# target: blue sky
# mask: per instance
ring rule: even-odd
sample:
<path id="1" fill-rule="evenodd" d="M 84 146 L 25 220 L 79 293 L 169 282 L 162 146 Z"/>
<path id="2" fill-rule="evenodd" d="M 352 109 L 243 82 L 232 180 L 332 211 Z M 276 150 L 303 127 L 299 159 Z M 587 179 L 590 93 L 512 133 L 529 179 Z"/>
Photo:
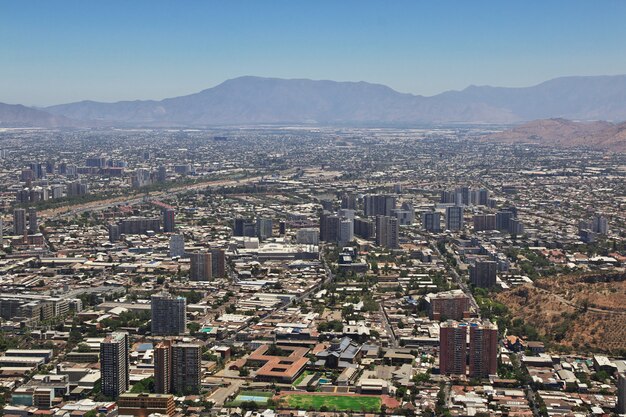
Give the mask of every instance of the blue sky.
<path id="1" fill-rule="evenodd" d="M 398 91 L 429 95 L 452 89 L 462 89 L 469 85 L 529 86 L 561 75 L 626 74 L 626 1 L 528 1 L 433 0 L 429 1 L 370 1 L 364 0 L 304 1 L 256 0 L 188 1 L 92 0 L 58 1 L 0 0 L 0 102 L 45 105 L 88 99 L 107 101 L 127 99 L 158 99 L 191 93 L 214 86 L 227 79 L 244 75 L 361 81 L 386 84 Z"/>

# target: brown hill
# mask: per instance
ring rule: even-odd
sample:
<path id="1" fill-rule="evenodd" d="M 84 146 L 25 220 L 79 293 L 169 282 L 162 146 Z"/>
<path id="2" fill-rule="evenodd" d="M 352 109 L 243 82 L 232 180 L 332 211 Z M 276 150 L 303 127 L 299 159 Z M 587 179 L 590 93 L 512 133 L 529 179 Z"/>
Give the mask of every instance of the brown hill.
<path id="1" fill-rule="evenodd" d="M 585 122 L 579 122 L 562 119 L 548 119 L 533 121 L 519 126 L 507 131 L 495 133 L 487 136 L 487 139 L 509 143 L 525 143 L 545 146 L 566 147 L 584 147 L 621 152 L 626 152 L 626 122 L 618 124 L 603 121 Z"/>
<path id="2" fill-rule="evenodd" d="M 626 273 L 602 273 L 585 275 L 567 275 L 536 280 L 533 285 L 528 285 L 501 292 L 495 296 L 496 300 L 506 305 L 514 318 L 522 318 L 525 323 L 531 325 L 546 339 L 557 345 L 569 348 L 576 352 L 603 352 L 620 355 L 626 353 L 626 308 L 623 302 L 626 297 Z"/>

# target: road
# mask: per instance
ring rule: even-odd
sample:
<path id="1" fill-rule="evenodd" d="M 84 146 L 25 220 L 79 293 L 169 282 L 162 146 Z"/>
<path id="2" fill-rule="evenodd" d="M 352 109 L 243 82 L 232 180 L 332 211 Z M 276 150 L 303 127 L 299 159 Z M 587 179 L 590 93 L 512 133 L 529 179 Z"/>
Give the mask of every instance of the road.
<path id="1" fill-rule="evenodd" d="M 120 205 L 132 205 L 140 203 L 146 200 L 146 195 L 139 196 L 135 195 L 131 197 L 124 196 L 106 200 L 74 205 L 67 207 L 58 208 L 41 211 L 39 214 L 41 218 L 51 220 L 73 216 L 89 211 L 99 211 Z M 187 184 L 170 188 L 166 190 L 150 193 L 147 195 L 148 199 L 157 199 L 175 194 L 179 194 L 191 190 L 196 190 L 205 188 L 211 186 L 243 185 L 258 181 L 266 176 L 256 176 L 254 177 L 231 180 L 219 180 L 205 181 L 194 184 Z"/>
<path id="2" fill-rule="evenodd" d="M 383 301 L 380 304 L 380 311 L 383 322 L 386 332 L 390 339 L 391 344 L 390 348 L 397 348 L 398 346 L 398 342 L 392 327 L 389 322 L 388 317 L 383 305 Z"/>
<path id="3" fill-rule="evenodd" d="M 480 309 L 468 285 L 467 284 L 452 265 L 447 265 L 449 271 L 453 278 L 453 280 L 465 294 L 469 297 L 471 305 L 480 317 Z M 446 259 L 441 253 L 439 249 L 436 244 L 432 246 L 440 259 L 447 263 Z"/>

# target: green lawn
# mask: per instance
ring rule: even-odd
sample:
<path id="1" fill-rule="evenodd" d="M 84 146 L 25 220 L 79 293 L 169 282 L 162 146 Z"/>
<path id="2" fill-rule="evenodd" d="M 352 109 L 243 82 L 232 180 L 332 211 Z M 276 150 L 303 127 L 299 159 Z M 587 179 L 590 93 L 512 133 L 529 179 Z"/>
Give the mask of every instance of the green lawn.
<path id="1" fill-rule="evenodd" d="M 293 383 L 292 385 L 295 386 L 299 385 L 304 379 L 304 378 L 312 373 L 311 371 L 305 370 Z"/>
<path id="2" fill-rule="evenodd" d="M 373 412 L 379 412 L 382 402 L 380 397 L 374 396 L 355 396 L 323 395 L 293 394 L 287 394 L 282 398 L 290 408 L 306 410 L 318 410 L 322 407 L 332 411 L 352 411 L 357 412 L 363 410 Z"/>

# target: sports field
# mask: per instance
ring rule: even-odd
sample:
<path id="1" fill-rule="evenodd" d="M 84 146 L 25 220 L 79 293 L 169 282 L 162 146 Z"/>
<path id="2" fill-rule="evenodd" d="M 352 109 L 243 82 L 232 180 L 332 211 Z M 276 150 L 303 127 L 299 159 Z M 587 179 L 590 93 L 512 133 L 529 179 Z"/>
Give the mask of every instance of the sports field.
<path id="1" fill-rule="evenodd" d="M 227 404 L 230 406 L 239 406 L 243 402 L 249 402 L 253 401 L 259 405 L 265 405 L 269 399 L 273 396 L 273 392 L 255 391 L 241 391 L 234 400 Z"/>
<path id="2" fill-rule="evenodd" d="M 339 395 L 293 394 L 286 394 L 280 399 L 290 408 L 308 410 L 320 410 L 321 407 L 325 407 L 325 409 L 333 411 L 352 411 L 356 412 L 360 411 L 379 412 L 382 402 L 380 397 L 376 396 L 361 396 Z"/>

